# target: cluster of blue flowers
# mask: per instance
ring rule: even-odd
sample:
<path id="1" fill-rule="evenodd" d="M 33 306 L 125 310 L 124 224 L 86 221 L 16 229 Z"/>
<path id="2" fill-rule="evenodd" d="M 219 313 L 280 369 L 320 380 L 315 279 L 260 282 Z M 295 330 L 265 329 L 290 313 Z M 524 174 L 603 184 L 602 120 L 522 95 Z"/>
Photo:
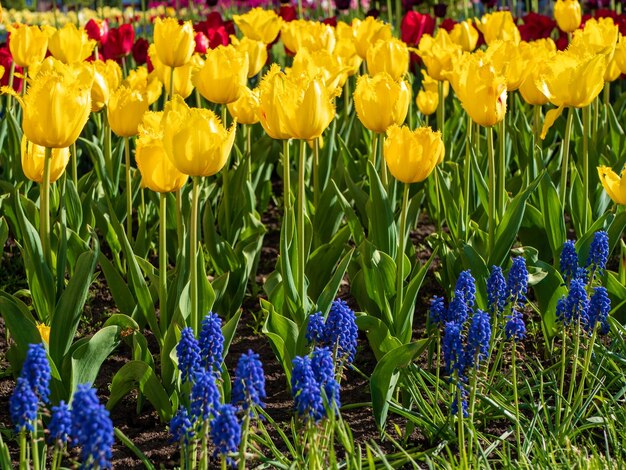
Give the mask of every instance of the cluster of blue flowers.
<path id="1" fill-rule="evenodd" d="M 291 381 L 292 393 L 296 410 L 299 416 L 306 420 L 311 419 L 316 422 L 327 416 L 329 411 L 336 414 L 340 407 L 340 387 L 335 375 L 335 365 L 331 350 L 327 347 L 316 347 L 311 355 L 294 357 Z"/>
<path id="2" fill-rule="evenodd" d="M 609 330 L 608 316 L 611 308 L 611 303 L 606 288 L 600 285 L 600 278 L 606 268 L 609 252 L 608 234 L 602 230 L 594 234 L 585 266 L 579 266 L 579 259 L 574 241 L 569 240 L 564 243 L 560 258 L 560 268 L 568 293 L 561 297 L 557 305 L 557 319 L 565 325 L 578 324 L 591 334 L 597 326 L 599 334 L 606 334 Z"/>
<path id="3" fill-rule="evenodd" d="M 96 391 L 86 384 L 80 384 L 74 395 L 71 410 L 63 400 L 56 406 L 51 406 L 51 419 L 48 426 L 48 442 L 61 452 L 70 439 L 72 444 L 81 448 L 82 469 L 97 466 L 102 469 L 111 467 L 111 450 L 114 439 L 114 429 L 107 410 L 99 401 L 96 395 Z M 10 399 L 10 407 L 11 417 L 18 432 L 33 431 L 38 419 L 39 408 L 49 402 L 51 372 L 44 344 L 30 344 L 29 349 L 14 391 Z"/>
<path id="4" fill-rule="evenodd" d="M 172 440 L 188 446 L 200 434 L 201 428 L 208 423 L 210 437 L 216 449 L 216 455 L 227 456 L 238 451 L 242 433 L 239 413 L 251 413 L 254 406 L 264 407 L 263 401 L 266 397 L 263 367 L 258 355 L 250 351 L 240 357 L 236 370 L 232 392 L 232 404 L 223 404 L 220 388 L 223 358 L 224 339 L 221 327 L 221 320 L 217 314 L 209 313 L 203 320 L 199 338 L 196 340 L 192 328 L 184 328 L 181 333 L 181 339 L 176 347 L 179 369 L 182 382 L 191 382 L 190 409 L 181 406 L 171 420 L 169 428 Z"/>
<path id="5" fill-rule="evenodd" d="M 310 315 L 307 327 L 306 337 L 308 341 L 316 346 L 327 347 L 336 352 L 339 364 L 352 363 L 356 352 L 357 345 L 358 329 L 356 323 L 356 317 L 354 311 L 350 309 L 346 302 L 340 299 L 336 299 L 332 304 L 326 320 L 321 312 Z"/>

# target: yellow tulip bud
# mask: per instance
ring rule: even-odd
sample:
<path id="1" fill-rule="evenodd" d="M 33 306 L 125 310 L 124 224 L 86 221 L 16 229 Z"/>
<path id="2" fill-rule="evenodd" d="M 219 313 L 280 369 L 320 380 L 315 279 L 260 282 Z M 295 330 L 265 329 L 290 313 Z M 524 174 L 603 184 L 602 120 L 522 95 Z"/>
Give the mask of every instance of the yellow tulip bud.
<path id="1" fill-rule="evenodd" d="M 247 38 L 269 44 L 273 42 L 279 34 L 282 24 L 282 18 L 277 15 L 274 11 L 261 8 L 255 8 L 242 15 L 233 15 L 233 19 L 236 25 Z"/>
<path id="2" fill-rule="evenodd" d="M 524 79 L 526 74 L 527 60 L 522 56 L 521 51 L 522 45 L 519 46 L 510 41 L 502 41 L 498 40 L 492 42 L 489 46 L 485 55 L 486 59 L 490 61 L 494 67 L 497 74 L 505 77 L 507 85 L 507 91 L 511 92 L 517 90 Z"/>
<path id="3" fill-rule="evenodd" d="M 144 117 L 140 126 L 140 135 L 137 143 L 135 157 L 138 168 L 142 176 L 142 185 L 153 191 L 161 193 L 172 192 L 179 190 L 184 185 L 188 178 L 188 176 L 178 171 L 168 158 L 163 144 L 161 124 L 163 113 L 147 112 Z"/>
<path id="4" fill-rule="evenodd" d="M 452 42 L 447 32 L 443 29 L 439 29 L 435 38 L 427 34 L 422 37 L 419 44 L 417 53 L 422 59 L 427 69 L 430 76 L 436 80 L 443 81 L 447 79 L 447 75 L 451 72 L 462 53 L 461 47 Z"/>
<path id="5" fill-rule="evenodd" d="M 137 135 L 139 126 L 142 120 L 144 115 L 148 110 L 149 106 L 147 98 L 145 94 L 139 91 L 131 89 L 125 86 L 121 86 L 116 91 L 111 94 L 107 108 L 108 121 L 112 131 L 117 135 L 121 137 L 128 137 Z"/>
<path id="6" fill-rule="evenodd" d="M 405 43 L 395 37 L 388 40 L 380 40 L 374 45 L 368 49 L 367 56 L 367 70 L 370 75 L 375 75 L 380 72 L 387 72 L 394 80 L 398 80 L 404 77 L 408 71 L 409 63 L 409 51 Z"/>
<path id="7" fill-rule="evenodd" d="M 93 62 L 94 66 L 94 79 L 91 91 L 91 108 L 93 112 L 97 112 L 107 105 L 111 91 L 115 90 L 119 87 L 122 80 L 122 72 L 120 67 L 115 61 L 109 60 L 105 62 L 97 60 Z"/>
<path id="8" fill-rule="evenodd" d="M 304 20 L 294 20 L 294 21 L 283 23 L 281 30 L 281 39 L 286 49 L 296 54 L 302 48 L 307 48 L 310 52 L 321 50 L 325 50 L 329 52 L 333 52 L 336 42 L 334 31 L 330 25 L 315 21 L 315 22 Z"/>
<path id="9" fill-rule="evenodd" d="M 364 21 L 355 20 L 352 24 L 355 31 L 355 42 L 356 50 L 360 57 L 365 60 L 367 57 L 367 50 L 379 40 L 390 40 L 392 36 L 391 26 L 368 15 Z"/>
<path id="10" fill-rule="evenodd" d="M 383 133 L 393 124 L 401 125 L 406 117 L 411 96 L 411 91 L 406 81 L 397 82 L 384 72 L 373 77 L 359 76 L 354 93 L 354 103 L 358 118 L 367 129 L 377 133 Z"/>
<path id="11" fill-rule="evenodd" d="M 171 162 L 180 172 L 190 176 L 210 176 L 215 174 L 223 168 L 227 160 L 233 145 L 235 136 L 236 122 L 234 122 L 230 129 L 226 130 L 216 115 L 209 109 L 189 108 L 179 95 L 175 95 L 173 99 L 166 104 L 162 122 L 164 147 Z"/>
<path id="12" fill-rule="evenodd" d="M 51 33 L 50 28 L 45 26 L 41 27 L 37 26 L 30 26 L 23 24 L 18 24 L 7 27 L 11 35 L 9 43 L 11 54 L 16 64 L 22 67 L 29 67 L 34 64 L 44 60 L 48 47 L 48 39 Z"/>
<path id="13" fill-rule="evenodd" d="M 610 167 L 605 166 L 601 166 L 597 168 L 600 181 L 605 190 L 612 200 L 617 204 L 626 205 L 626 171 L 623 169 L 619 177 Z"/>
<path id="14" fill-rule="evenodd" d="M 619 67 L 615 58 L 615 57 L 609 61 L 604 75 L 604 81 L 608 83 L 608 82 L 612 82 L 621 76 L 621 71 Z"/>
<path id="15" fill-rule="evenodd" d="M 557 0 L 554 6 L 554 16 L 558 26 L 562 31 L 570 33 L 579 28 L 582 18 L 581 4 L 576 0 Z"/>
<path id="16" fill-rule="evenodd" d="M 180 95 L 184 98 L 190 96 L 193 91 L 194 86 L 192 80 L 193 75 L 204 65 L 204 62 L 198 54 L 194 54 L 190 60 L 185 65 L 173 68 L 174 86 L 174 93 Z M 166 93 L 171 94 L 170 85 L 172 77 L 172 68 L 164 65 L 160 60 L 153 43 L 148 49 L 148 53 L 154 69 L 152 73 L 154 73 L 165 87 Z"/>
<path id="17" fill-rule="evenodd" d="M 425 69 L 422 69 L 421 72 L 423 77 L 422 80 L 421 85 L 424 90 L 428 92 L 437 93 L 439 92 L 439 84 L 440 82 L 430 77 Z M 443 92 L 444 98 L 448 98 L 449 90 L 450 85 L 448 80 L 443 81 Z"/>
<path id="18" fill-rule="evenodd" d="M 277 64 L 273 64 L 263 78 L 259 85 L 259 102 L 258 115 L 260 123 L 268 135 L 274 139 L 284 140 L 292 137 L 287 128 L 287 118 L 284 109 L 284 104 L 287 98 L 286 85 L 287 77 Z"/>
<path id="19" fill-rule="evenodd" d="M 53 57 L 66 64 L 71 64 L 81 62 L 90 56 L 96 44 L 95 41 L 89 39 L 86 31 L 82 28 L 78 29 L 73 23 L 66 23 L 64 27 L 54 32 L 50 37 L 48 41 L 48 48 Z"/>
<path id="20" fill-rule="evenodd" d="M 27 93 L 23 98 L 16 95 L 11 88 L 3 87 L 2 91 L 14 95 L 23 108 L 22 128 L 25 135 L 29 141 L 41 146 L 51 148 L 67 148 L 76 141 L 88 119 L 91 108 L 90 93 L 93 81 L 93 67 L 89 65 L 73 68 L 57 62 L 55 68 L 45 73 L 39 74 L 32 80 Z"/>
<path id="21" fill-rule="evenodd" d="M 37 322 L 36 327 L 40 335 L 42 341 L 46 343 L 47 344 L 49 344 L 50 330 L 50 326 Z"/>
<path id="22" fill-rule="evenodd" d="M 240 88 L 246 86 L 248 70 L 248 56 L 231 45 L 229 45 L 207 50 L 206 59 L 203 67 L 198 70 L 193 76 L 192 81 L 196 88 L 204 98 L 211 102 L 221 104 L 225 104 L 236 101 L 239 97 L 241 93 Z"/>
<path id="23" fill-rule="evenodd" d="M 483 33 L 485 41 L 488 45 L 497 40 L 510 41 L 517 44 L 521 41 L 521 36 L 510 11 L 500 11 L 483 15 L 479 20 L 475 20 L 477 28 Z"/>
<path id="24" fill-rule="evenodd" d="M 453 28 L 450 32 L 450 39 L 461 47 L 464 52 L 472 52 L 476 47 L 480 35 L 469 19 L 455 24 Z"/>
<path id="25" fill-rule="evenodd" d="M 42 183 L 44 178 L 45 148 L 28 141 L 24 135 L 21 142 L 21 156 L 22 168 L 25 176 L 29 179 L 38 183 Z M 64 172 L 70 157 L 69 148 L 56 148 L 52 150 L 50 165 L 50 183 L 55 182 Z"/>
<path id="26" fill-rule="evenodd" d="M 440 131 L 433 132 L 430 127 L 421 127 L 412 131 L 406 126 L 400 127 L 393 125 L 387 131 L 387 137 L 384 143 L 383 152 L 386 163 L 392 175 L 399 181 L 405 183 L 415 183 L 424 181 L 430 175 L 437 164 L 443 160 L 445 149 Z"/>
<path id="27" fill-rule="evenodd" d="M 324 84 L 323 79 L 319 77 L 313 78 L 289 75 L 285 85 L 288 99 L 283 104 L 286 117 L 286 128 L 292 138 L 304 140 L 312 140 L 319 137 L 332 121 L 335 115 L 335 107 L 331 96 Z"/>
<path id="28" fill-rule="evenodd" d="M 507 94 L 505 77 L 498 74 L 492 63 L 481 53 L 464 53 L 461 59 L 455 68 L 452 75 L 451 84 L 463 107 L 473 121 L 482 126 L 489 127 L 503 120 L 506 112 L 506 104 Z"/>
<path id="29" fill-rule="evenodd" d="M 232 117 L 242 124 L 250 125 L 259 121 L 258 114 L 259 102 L 258 89 L 251 90 L 247 87 L 243 87 L 241 91 L 242 91 L 240 98 L 235 102 L 227 104 L 228 110 Z"/>
<path id="30" fill-rule="evenodd" d="M 424 116 L 428 116 L 434 114 L 438 108 L 439 98 L 438 92 L 427 91 L 425 90 L 420 90 L 416 98 L 416 104 L 419 110 Z"/>
<path id="31" fill-rule="evenodd" d="M 177 18 L 157 18 L 154 24 L 154 44 L 156 48 L 156 52 L 161 62 L 168 67 L 179 67 L 185 65 L 191 58 L 195 48 L 194 32 L 191 20 L 187 21 L 180 25 Z"/>
<path id="32" fill-rule="evenodd" d="M 248 70 L 247 77 L 250 78 L 258 74 L 267 61 L 268 56 L 266 44 L 260 41 L 250 39 L 246 37 L 240 40 L 231 35 L 231 42 L 237 49 L 248 57 Z"/>

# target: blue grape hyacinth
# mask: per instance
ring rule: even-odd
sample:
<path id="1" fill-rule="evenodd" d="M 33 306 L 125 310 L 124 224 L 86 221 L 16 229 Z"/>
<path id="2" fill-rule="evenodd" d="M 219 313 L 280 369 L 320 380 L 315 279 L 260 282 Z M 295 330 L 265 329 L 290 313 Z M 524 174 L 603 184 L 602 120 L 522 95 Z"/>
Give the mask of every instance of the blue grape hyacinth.
<path id="1" fill-rule="evenodd" d="M 10 415 L 17 432 L 26 431 L 33 431 L 33 422 L 37 419 L 39 403 L 38 398 L 27 379 L 23 377 L 18 377 L 15 388 L 9 400 Z"/>
<path id="2" fill-rule="evenodd" d="M 589 299 L 586 290 L 586 284 L 584 280 L 577 278 L 571 281 L 569 291 L 567 297 L 563 296 L 559 301 L 557 305 L 557 319 L 565 325 L 578 322 L 583 326 L 589 324 Z"/>
<path id="3" fill-rule="evenodd" d="M 67 442 L 70 434 L 71 434 L 72 425 L 71 412 L 67 404 L 62 399 L 58 406 L 54 406 L 51 408 L 52 414 L 48 427 L 49 434 L 48 437 L 48 442 L 51 444 L 62 444 Z"/>
<path id="4" fill-rule="evenodd" d="M 507 316 L 507 322 L 505 326 L 505 335 L 508 340 L 516 342 L 523 340 L 526 336 L 526 328 L 522 313 L 518 310 L 514 309 L 511 311 L 511 315 Z"/>
<path id="5" fill-rule="evenodd" d="M 311 364 L 315 378 L 319 385 L 324 391 L 329 406 L 337 412 L 340 406 L 340 387 L 335 377 L 335 368 L 332 353 L 328 347 L 316 348 L 311 355 Z"/>
<path id="6" fill-rule="evenodd" d="M 468 310 L 472 309 L 475 302 L 476 289 L 475 280 L 472 275 L 470 269 L 465 271 L 461 272 L 455 286 L 455 295 L 461 295 L 464 301 L 467 306 Z"/>
<path id="7" fill-rule="evenodd" d="M 317 422 L 323 418 L 326 414 L 320 385 L 316 379 L 312 364 L 311 357 L 305 356 L 303 357 L 297 357 L 293 359 L 293 367 L 291 381 L 292 393 L 296 410 L 298 415 L 306 419 L 310 418 Z"/>
<path id="8" fill-rule="evenodd" d="M 601 276 L 603 273 L 607 263 L 609 254 L 609 238 L 607 232 L 603 231 L 597 231 L 594 235 L 590 248 L 587 260 L 587 264 L 586 266 L 591 275 L 591 282 L 597 276 Z"/>
<path id="9" fill-rule="evenodd" d="M 217 314 L 211 312 L 202 320 L 202 327 L 199 336 L 199 343 L 201 354 L 201 365 L 208 370 L 212 370 L 219 376 L 222 370 L 221 365 L 223 361 L 223 357 L 224 339 L 222 331 L 222 322 L 220 318 Z"/>
<path id="10" fill-rule="evenodd" d="M 510 269 L 507 281 L 507 292 L 512 308 L 518 308 L 525 302 L 528 285 L 528 273 L 525 258 L 521 257 L 514 257 L 511 269 Z"/>
<path id="11" fill-rule="evenodd" d="M 564 243 L 560 257 L 560 271 L 566 283 L 569 283 L 573 278 L 577 277 L 579 266 L 578 255 L 575 246 L 575 242 L 572 240 L 568 240 Z"/>
<path id="12" fill-rule="evenodd" d="M 51 378 L 51 373 L 49 361 L 48 361 L 46 349 L 43 343 L 37 344 L 30 344 L 28 350 L 26 358 L 23 364 L 20 376 L 26 379 L 35 393 L 43 403 L 47 403 L 49 398 L 50 390 L 49 386 Z"/>
<path id="13" fill-rule="evenodd" d="M 442 349 L 445 367 L 449 374 L 457 373 L 458 377 L 464 377 L 465 363 L 464 345 L 462 333 L 462 325 L 459 323 L 451 321 L 446 323 L 442 342 Z"/>
<path id="14" fill-rule="evenodd" d="M 230 404 L 220 405 L 216 416 L 211 425 L 210 434 L 211 440 L 216 448 L 215 455 L 227 456 L 228 454 L 237 452 L 241 441 L 241 426 L 236 415 L 236 408 Z"/>
<path id="15" fill-rule="evenodd" d="M 429 313 L 429 319 L 432 324 L 437 325 L 443 325 L 447 318 L 447 311 L 443 297 L 438 296 L 434 296 L 431 300 L 430 304 Z"/>
<path id="16" fill-rule="evenodd" d="M 455 291 L 454 296 L 449 306 L 448 310 L 447 321 L 456 323 L 461 324 L 465 323 L 469 316 L 469 309 L 467 304 L 465 300 L 465 295 L 459 291 Z"/>
<path id="17" fill-rule="evenodd" d="M 191 413 L 194 419 L 200 421 L 205 421 L 211 419 L 214 414 L 215 409 L 219 406 L 221 397 L 220 392 L 217 386 L 214 374 L 204 369 L 199 369 L 194 374 L 190 398 L 191 402 Z"/>
<path id="18" fill-rule="evenodd" d="M 358 334 L 358 328 L 356 324 L 356 316 L 353 310 L 351 310 L 345 301 L 338 299 L 332 303 L 325 325 L 325 340 L 323 345 L 331 347 L 333 350 L 336 346 L 338 353 L 338 358 L 341 362 L 346 361 L 348 364 L 352 362 L 356 353 Z"/>
<path id="19" fill-rule="evenodd" d="M 326 336 L 325 331 L 325 321 L 324 317 L 321 312 L 317 312 L 310 315 L 308 320 L 307 327 L 306 338 L 309 343 L 313 343 L 322 344 L 324 341 Z"/>
<path id="20" fill-rule="evenodd" d="M 263 400 L 266 398 L 265 383 L 265 377 L 262 364 L 259 358 L 259 355 L 250 350 L 246 354 L 242 354 L 237 364 L 232 392 L 232 403 L 241 406 L 244 410 L 248 410 L 253 404 L 262 407 L 264 406 Z"/>
<path id="21" fill-rule="evenodd" d="M 187 327 L 181 331 L 181 338 L 176 347 L 176 351 L 178 360 L 178 366 L 180 373 L 182 382 L 184 383 L 192 378 L 194 372 L 200 365 L 200 346 L 194 335 L 193 328 Z"/>
<path id="22" fill-rule="evenodd" d="M 468 367 L 478 367 L 478 363 L 483 360 L 488 358 L 490 346 L 491 334 L 491 326 L 489 314 L 481 310 L 477 310 L 472 317 L 467 338 L 467 347 L 468 353 L 467 362 Z M 475 364 L 475 360 L 479 362 Z"/>
<path id="23" fill-rule="evenodd" d="M 194 431 L 195 427 L 186 408 L 180 407 L 172 418 L 169 425 L 169 434 L 170 432 L 172 442 L 180 442 L 187 444 L 190 442 L 194 435 Z"/>
<path id="24" fill-rule="evenodd" d="M 487 281 L 487 287 L 488 307 L 492 315 L 496 315 L 500 314 L 504 311 L 507 301 L 507 293 L 506 280 L 503 274 L 502 269 L 498 266 L 492 266 L 490 275 Z"/>
<path id="25" fill-rule="evenodd" d="M 599 334 L 607 334 L 610 329 L 608 318 L 611 307 L 611 302 L 605 287 L 595 287 L 590 300 L 588 320 L 588 329 L 591 333 L 597 325 Z"/>

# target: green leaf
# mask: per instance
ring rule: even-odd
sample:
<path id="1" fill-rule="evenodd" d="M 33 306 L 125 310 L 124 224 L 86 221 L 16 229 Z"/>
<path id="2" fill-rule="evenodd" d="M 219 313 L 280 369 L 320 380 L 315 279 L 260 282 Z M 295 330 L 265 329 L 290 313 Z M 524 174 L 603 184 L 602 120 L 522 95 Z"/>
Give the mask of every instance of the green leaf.
<path id="1" fill-rule="evenodd" d="M 15 297 L 0 290 L 0 312 L 5 322 L 6 327 L 17 347 L 18 355 L 16 359 L 20 362 L 12 365 L 16 371 L 20 369 L 22 361 L 25 359 L 29 344 L 36 344 L 42 341 L 39 333 L 36 327 L 36 322 L 28 308 L 22 301 Z"/>
<path id="2" fill-rule="evenodd" d="M 124 313 L 131 316 L 136 306 L 136 301 L 133 295 L 120 273 L 114 267 L 104 254 L 100 253 L 98 258 L 99 264 L 105 277 L 108 286 L 116 305 L 122 313 Z"/>
<path id="3" fill-rule="evenodd" d="M 336 297 L 342 280 L 343 280 L 345 273 L 354 253 L 354 248 L 349 250 L 340 262 L 331 278 L 324 288 L 318 299 L 317 305 L 319 310 L 326 314 L 327 314 L 333 301 Z"/>
<path id="4" fill-rule="evenodd" d="M 397 235 L 395 222 L 389 198 L 376 170 L 369 161 L 367 171 L 370 183 L 370 198 L 366 204 L 366 208 L 369 221 L 368 239 L 377 248 L 387 254 L 392 258 L 395 258 L 397 247 Z"/>
<path id="5" fill-rule="evenodd" d="M 567 237 L 563 212 L 558 193 L 547 173 L 543 174 L 539 187 L 540 199 L 540 206 L 545 229 L 545 235 L 548 239 L 554 260 L 558 259 L 563 245 Z"/>
<path id="6" fill-rule="evenodd" d="M 296 346 L 296 342 L 299 335 L 299 331 L 298 326 L 294 322 L 278 313 L 272 304 L 262 299 L 261 300 L 261 307 L 266 316 L 266 320 L 263 326 L 262 331 L 269 339 L 276 355 L 282 365 L 286 375 L 287 384 L 291 379 L 292 359 L 297 355 Z"/>

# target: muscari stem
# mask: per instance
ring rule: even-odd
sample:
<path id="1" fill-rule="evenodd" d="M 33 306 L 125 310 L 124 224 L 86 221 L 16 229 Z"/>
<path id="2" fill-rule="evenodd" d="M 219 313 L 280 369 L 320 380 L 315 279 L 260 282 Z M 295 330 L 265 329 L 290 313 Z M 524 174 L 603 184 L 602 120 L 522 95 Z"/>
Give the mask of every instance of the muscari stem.
<path id="1" fill-rule="evenodd" d="M 518 389 L 517 383 L 516 350 L 516 343 L 517 342 L 513 341 L 512 358 L 512 380 L 514 399 L 515 408 L 516 424 L 516 439 L 518 455 L 521 451 L 521 429 L 519 408 Z"/>
<path id="2" fill-rule="evenodd" d="M 469 236 L 469 221 L 470 199 L 471 157 L 471 146 L 473 122 L 469 114 L 467 117 L 467 125 L 466 148 L 465 156 L 464 177 L 464 198 L 463 219 L 465 230 L 465 240 L 467 243 Z"/>
<path id="3" fill-rule="evenodd" d="M 498 220 L 501 220 L 504 212 L 506 197 L 505 181 L 506 163 L 506 130 L 505 119 L 502 119 L 499 124 L 498 135 L 499 158 L 498 159 L 498 179 L 497 184 L 498 188 L 497 192 L 498 196 L 497 210 Z"/>

